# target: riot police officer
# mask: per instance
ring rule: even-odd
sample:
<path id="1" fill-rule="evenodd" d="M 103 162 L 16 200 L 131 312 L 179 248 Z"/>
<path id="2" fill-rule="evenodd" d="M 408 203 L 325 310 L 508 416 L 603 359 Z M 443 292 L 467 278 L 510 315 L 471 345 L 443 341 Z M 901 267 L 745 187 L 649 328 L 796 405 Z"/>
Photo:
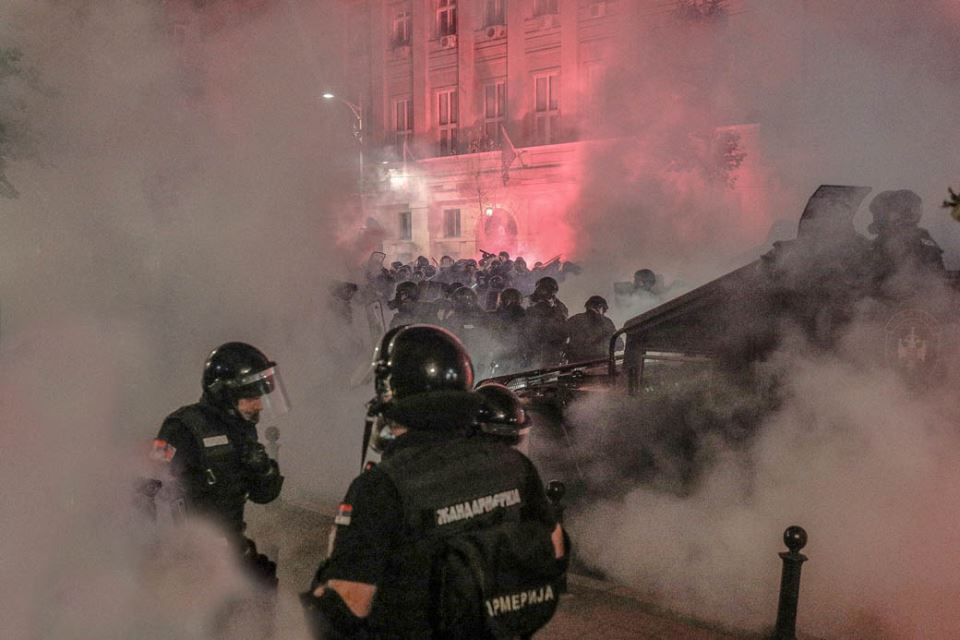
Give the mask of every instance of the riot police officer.
<path id="1" fill-rule="evenodd" d="M 942 273 L 945 269 L 942 257 L 943 251 L 931 236 L 927 230 L 918 226 L 922 213 L 922 199 L 915 192 L 908 190 L 882 191 L 876 195 L 869 206 L 873 219 L 867 230 L 877 235 L 873 243 L 874 273 L 878 279 L 883 280 L 891 277 L 899 270 L 930 271 Z"/>
<path id="2" fill-rule="evenodd" d="M 497 587 L 502 570 L 524 571 L 519 577 L 534 581 L 561 575 L 565 569 L 566 548 L 563 533 L 546 498 L 540 478 L 530 460 L 504 443 L 473 436 L 483 401 L 472 390 L 474 368 L 460 341 L 446 330 L 430 325 L 407 325 L 386 332 L 374 355 L 376 395 L 369 408 L 390 434 L 382 448 L 382 461 L 355 478 L 338 510 L 333 548 L 329 560 L 319 569 L 310 590 L 300 596 L 317 638 L 371 637 L 382 638 L 492 637 L 490 627 L 540 613 L 548 620 L 556 603 L 556 591 L 546 583 L 530 589 L 534 596 L 524 598 L 524 611 L 504 612 L 478 594 L 466 602 L 446 597 L 447 589 L 470 588 L 471 578 L 459 573 L 438 592 L 437 573 L 449 566 L 445 560 L 451 548 L 472 549 L 488 583 Z M 494 535 L 500 544 L 509 545 L 510 554 L 493 554 L 481 543 Z M 474 615 L 454 618 L 448 605 L 456 601 L 467 605 Z M 514 565 L 508 569 L 497 564 L 497 559 L 509 555 Z"/>
<path id="3" fill-rule="evenodd" d="M 636 293 L 643 292 L 650 294 L 656 293 L 657 281 L 657 276 L 652 270 L 646 268 L 635 271 L 633 278 L 633 288 Z"/>
<path id="4" fill-rule="evenodd" d="M 524 338 L 526 311 L 522 305 L 522 295 L 517 289 L 509 288 L 501 292 L 496 310 L 492 315 L 492 325 L 496 342 L 496 350 L 493 355 L 498 375 L 515 371 L 521 370 L 526 363 L 526 349 L 524 343 Z"/>
<path id="5" fill-rule="evenodd" d="M 154 442 L 153 458 L 163 462 L 176 482 L 186 511 L 208 517 L 221 526 L 241 557 L 244 565 L 259 584 L 273 592 L 277 587 L 276 564 L 257 551 L 253 541 L 245 537 L 244 509 L 247 499 L 259 504 L 269 503 L 279 496 L 283 481 L 277 462 L 269 457 L 263 445 L 258 442 L 256 425 L 263 414 L 280 415 L 288 409 L 287 398 L 275 363 L 257 348 L 243 342 L 229 342 L 218 347 L 210 353 L 203 370 L 201 399 L 196 403 L 180 408 L 165 419 Z"/>
<path id="6" fill-rule="evenodd" d="M 555 279 L 549 276 L 539 279 L 534 292 L 529 298 L 530 304 L 526 311 L 525 332 L 526 357 L 533 366 L 542 367 L 552 367 L 561 364 L 566 336 L 565 325 L 568 315 L 567 307 L 557 297 L 559 287 Z"/>
<path id="7" fill-rule="evenodd" d="M 565 331 L 568 340 L 565 350 L 568 362 L 579 362 L 607 357 L 610 341 L 616 331 L 614 323 L 605 315 L 608 309 L 608 305 L 605 299 L 598 295 L 593 295 L 584 303 L 585 312 L 570 317 L 566 322 Z"/>
<path id="8" fill-rule="evenodd" d="M 406 281 L 397 285 L 394 298 L 388 302 L 388 307 L 398 311 L 391 320 L 390 328 L 406 324 L 410 324 L 418 321 L 422 310 L 419 304 L 419 298 L 420 294 L 419 287 L 415 282 Z"/>

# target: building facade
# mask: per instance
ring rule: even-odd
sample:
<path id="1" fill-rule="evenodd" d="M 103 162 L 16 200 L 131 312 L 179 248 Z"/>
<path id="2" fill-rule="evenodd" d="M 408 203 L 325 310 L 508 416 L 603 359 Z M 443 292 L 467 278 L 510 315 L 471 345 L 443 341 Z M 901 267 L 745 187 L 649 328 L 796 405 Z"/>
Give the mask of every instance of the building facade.
<path id="1" fill-rule="evenodd" d="M 269 10 L 286 11 L 298 23 L 313 2 L 329 2 L 336 10 L 337 70 L 317 92 L 328 91 L 352 109 L 359 148 L 360 216 L 373 238 L 382 238 L 382 250 L 392 258 L 405 261 L 420 256 L 476 257 L 481 250 L 525 255 L 530 261 L 575 256 L 576 241 L 570 224 L 581 197 L 586 166 L 601 146 L 614 144 L 613 136 L 630 136 L 604 126 L 612 70 L 625 64 L 624 40 L 642 32 L 638 24 L 737 7 L 740 0 L 374 0 L 298 0 L 283 6 L 256 0 L 168 0 L 175 38 L 182 42 L 188 64 L 211 57 L 193 50 L 209 35 Z M 730 127 L 746 149 L 749 163 L 756 163 L 757 125 Z M 752 209 L 757 209 L 759 187 L 740 176 L 736 195 L 753 199 Z M 313 25 L 296 24 L 300 37 L 310 40 Z"/>
<path id="2" fill-rule="evenodd" d="M 608 46 L 623 5 L 634 4 L 620 0 L 356 0 L 350 12 L 347 77 L 355 79 L 347 90 L 364 112 L 364 150 L 368 169 L 362 198 L 366 215 L 384 228 L 384 252 L 403 261 L 416 255 L 472 257 L 480 250 L 520 252 L 545 260 L 567 248 L 563 229 L 557 228 L 556 212 L 564 209 L 578 194 L 577 175 L 585 141 L 581 125 L 593 107 L 608 59 Z"/>

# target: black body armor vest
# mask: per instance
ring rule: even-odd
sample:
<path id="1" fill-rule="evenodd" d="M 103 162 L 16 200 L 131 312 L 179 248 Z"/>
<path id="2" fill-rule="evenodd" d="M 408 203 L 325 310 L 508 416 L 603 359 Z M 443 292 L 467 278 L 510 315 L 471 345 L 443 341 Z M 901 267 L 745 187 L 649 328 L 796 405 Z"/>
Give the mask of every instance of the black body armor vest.
<path id="1" fill-rule="evenodd" d="M 521 454 L 501 443 L 475 438 L 466 438 L 398 449 L 378 466 L 395 484 L 402 501 L 404 522 L 397 549 L 392 552 L 382 582 L 378 584 L 368 625 L 376 638 L 431 638 L 433 633 L 431 582 L 434 562 L 446 539 L 464 532 L 488 527 L 501 522 L 522 520 L 532 496 L 527 495 L 529 469 Z"/>
<path id="2" fill-rule="evenodd" d="M 210 515 L 233 532 L 241 535 L 245 527 L 244 510 L 247 495 L 246 478 L 240 461 L 247 439 L 256 440 L 255 428 L 239 424 L 230 424 L 212 408 L 198 403 L 181 408 L 169 417 L 180 421 L 192 434 L 199 449 L 199 468 L 187 469 L 182 479 L 189 505 L 193 510 Z M 252 435 L 246 432 L 252 430 Z"/>

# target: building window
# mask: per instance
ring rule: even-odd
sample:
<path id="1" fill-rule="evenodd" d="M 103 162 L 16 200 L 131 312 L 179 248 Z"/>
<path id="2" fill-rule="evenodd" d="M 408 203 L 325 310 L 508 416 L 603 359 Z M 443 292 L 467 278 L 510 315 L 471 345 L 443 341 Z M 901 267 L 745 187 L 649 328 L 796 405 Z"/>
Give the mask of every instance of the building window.
<path id="1" fill-rule="evenodd" d="M 458 93 L 456 89 L 447 89 L 437 93 L 437 119 L 439 130 L 439 150 L 441 155 L 455 154 L 458 150 Z"/>
<path id="2" fill-rule="evenodd" d="M 437 31 L 439 36 L 445 36 L 456 35 L 457 31 L 457 17 L 456 0 L 437 0 Z"/>
<path id="3" fill-rule="evenodd" d="M 484 138 L 487 143 L 498 145 L 501 141 L 501 126 L 504 120 L 505 98 L 505 81 L 498 81 L 484 86 Z"/>
<path id="4" fill-rule="evenodd" d="M 411 13 L 408 11 L 402 11 L 397 14 L 393 21 L 392 38 L 392 46 L 395 47 L 410 45 L 411 39 L 411 30 L 412 26 Z"/>
<path id="5" fill-rule="evenodd" d="M 589 6 L 589 16 L 592 18 L 601 18 L 607 15 L 608 11 L 608 8 L 606 0 L 593 0 Z"/>
<path id="6" fill-rule="evenodd" d="M 559 96 L 560 89 L 559 78 L 559 72 L 552 72 L 548 74 L 539 75 L 535 77 L 535 134 L 537 144 L 549 144 L 557 139 L 559 131 L 559 119 L 560 115 Z"/>
<path id="7" fill-rule="evenodd" d="M 444 237 L 451 238 L 456 238 L 461 236 L 461 226 L 460 209 L 444 209 Z"/>
<path id="8" fill-rule="evenodd" d="M 534 0 L 534 16 L 551 15 L 555 15 L 559 13 L 558 0 Z"/>
<path id="9" fill-rule="evenodd" d="M 394 127 L 397 148 L 401 153 L 405 142 L 409 145 L 413 130 L 413 106 L 412 99 L 406 98 L 394 100 Z"/>
<path id="10" fill-rule="evenodd" d="M 484 26 L 488 26 L 501 25 L 505 24 L 505 12 L 504 10 L 505 0 L 485 0 L 484 11 Z"/>
<path id="11" fill-rule="evenodd" d="M 412 239 L 412 211 L 401 211 L 398 215 L 399 239 L 408 241 Z"/>

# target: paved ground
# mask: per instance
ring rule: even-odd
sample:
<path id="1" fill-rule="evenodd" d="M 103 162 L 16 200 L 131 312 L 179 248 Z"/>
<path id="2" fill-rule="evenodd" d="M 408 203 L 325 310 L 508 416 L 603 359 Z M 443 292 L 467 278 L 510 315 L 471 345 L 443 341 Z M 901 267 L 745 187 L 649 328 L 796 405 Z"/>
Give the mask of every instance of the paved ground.
<path id="1" fill-rule="evenodd" d="M 538 640 L 579 640 L 596 638 L 610 640 L 759 640 L 758 635 L 726 630 L 674 614 L 644 602 L 637 594 L 624 587 L 578 575 L 570 575 L 568 592 L 563 597 L 557 614 L 548 626 L 536 636 Z M 332 505 L 294 504 L 287 502 L 280 505 L 252 509 L 249 515 L 250 533 L 263 549 L 279 548 L 280 555 L 280 577 L 287 603 L 282 606 L 289 620 L 280 626 L 287 629 L 282 638 L 300 638 L 303 633 L 293 592 L 306 588 L 314 571 L 325 554 L 331 522 Z M 270 526 L 274 522 L 282 522 L 282 527 Z"/>
<path id="2" fill-rule="evenodd" d="M 630 590 L 610 583 L 591 579 L 583 576 L 572 575 L 569 579 L 569 592 L 562 600 L 557 613 L 549 625 L 537 636 L 537 640 L 569 640 L 589 638 L 612 640 L 710 640 L 759 639 L 756 635 L 720 629 L 691 619 L 687 619 L 645 603 Z"/>

